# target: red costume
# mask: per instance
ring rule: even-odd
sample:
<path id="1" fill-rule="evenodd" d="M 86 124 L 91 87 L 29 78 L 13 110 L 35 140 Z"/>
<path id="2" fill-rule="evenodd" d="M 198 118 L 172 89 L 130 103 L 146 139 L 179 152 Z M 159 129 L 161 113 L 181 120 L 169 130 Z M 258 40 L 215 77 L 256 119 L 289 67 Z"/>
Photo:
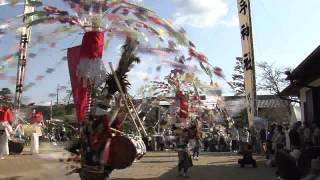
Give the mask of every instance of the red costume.
<path id="1" fill-rule="evenodd" d="M 0 109 L 0 122 L 7 122 L 12 123 L 12 113 L 9 107 L 4 107 Z"/>
<path id="2" fill-rule="evenodd" d="M 32 114 L 31 120 L 31 124 L 38 124 L 42 123 L 43 119 L 42 113 L 40 112 L 36 112 Z"/>
<path id="3" fill-rule="evenodd" d="M 0 122 L 4 121 L 4 112 L 3 107 L 0 107 Z"/>
<path id="4" fill-rule="evenodd" d="M 91 132 L 90 140 L 91 146 L 93 150 L 97 151 L 102 148 L 103 148 L 107 140 L 107 139 L 111 138 L 111 132 L 109 124 L 109 120 L 108 115 L 102 115 L 104 116 L 100 116 L 96 117 L 99 118 L 96 120 L 100 122 L 103 121 L 103 128 L 100 128 L 98 127 Z"/>

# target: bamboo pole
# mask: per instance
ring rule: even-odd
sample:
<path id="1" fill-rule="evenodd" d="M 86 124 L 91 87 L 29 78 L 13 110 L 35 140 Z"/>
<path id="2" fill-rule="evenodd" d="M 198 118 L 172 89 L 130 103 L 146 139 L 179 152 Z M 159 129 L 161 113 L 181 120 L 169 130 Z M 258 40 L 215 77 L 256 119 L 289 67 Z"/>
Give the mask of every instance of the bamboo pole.
<path id="1" fill-rule="evenodd" d="M 148 136 L 148 135 L 144 127 L 138 114 L 135 108 L 134 109 L 134 105 L 130 98 L 127 96 L 127 98 L 134 112 L 134 113 L 136 116 L 140 125 L 142 127 L 143 133 L 146 135 L 144 136 Z"/>
<path id="2" fill-rule="evenodd" d="M 114 77 L 119 90 L 120 92 L 120 96 L 121 94 L 122 99 L 125 103 L 125 105 L 131 118 L 134 123 L 135 126 L 138 132 L 139 136 L 141 136 L 141 133 L 137 124 L 135 121 L 133 116 L 130 110 L 126 97 L 121 87 L 121 85 L 117 76 L 116 75 L 111 62 L 109 62 L 109 65 L 111 70 Z"/>
<path id="3" fill-rule="evenodd" d="M 14 101 L 16 112 L 19 112 L 21 102 L 21 98 L 22 94 L 24 81 L 25 75 L 25 70 L 27 62 L 28 50 L 28 46 L 31 39 L 31 26 L 26 27 L 28 26 L 25 25 L 22 29 L 21 36 L 19 52 L 19 56 L 17 72 L 16 87 L 15 97 Z M 24 14 L 30 13 L 34 11 L 34 7 L 30 6 L 28 0 L 25 0 L 24 10 Z M 25 17 L 23 17 L 23 23 L 25 23 L 29 20 Z M 31 18 L 32 20 L 32 15 Z"/>

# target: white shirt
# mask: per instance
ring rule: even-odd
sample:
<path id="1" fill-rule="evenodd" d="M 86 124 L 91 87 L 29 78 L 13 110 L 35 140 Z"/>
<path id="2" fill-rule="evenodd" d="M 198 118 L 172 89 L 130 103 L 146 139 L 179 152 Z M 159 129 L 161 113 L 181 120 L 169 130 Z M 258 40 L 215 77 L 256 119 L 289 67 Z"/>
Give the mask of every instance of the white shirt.
<path id="1" fill-rule="evenodd" d="M 240 139 L 239 135 L 239 131 L 235 128 L 233 128 L 231 132 L 231 139 L 234 140 L 239 141 L 239 137 Z"/>
<path id="2" fill-rule="evenodd" d="M 249 143 L 249 133 L 250 132 L 246 131 L 242 133 L 242 137 L 241 138 L 242 142 L 246 142 Z"/>

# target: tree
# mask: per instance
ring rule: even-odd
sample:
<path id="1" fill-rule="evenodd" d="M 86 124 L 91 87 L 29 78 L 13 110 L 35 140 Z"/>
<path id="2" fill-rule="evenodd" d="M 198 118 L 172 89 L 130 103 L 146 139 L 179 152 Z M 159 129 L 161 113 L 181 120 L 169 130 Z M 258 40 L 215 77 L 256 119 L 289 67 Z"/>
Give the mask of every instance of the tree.
<path id="1" fill-rule="evenodd" d="M 248 125 L 248 116 L 247 109 L 245 108 L 243 109 L 238 113 L 236 117 L 234 117 L 235 121 L 235 126 L 238 127 L 247 127 Z"/>
<path id="2" fill-rule="evenodd" d="M 258 85 L 258 89 L 263 91 L 267 91 L 271 94 L 276 95 L 280 97 L 280 94 L 283 89 L 289 85 L 289 83 L 285 78 L 285 72 L 288 71 L 288 68 L 282 68 L 276 67 L 272 64 L 270 64 L 266 62 L 262 62 L 257 65 L 261 72 L 260 76 L 261 80 Z"/>
<path id="3" fill-rule="evenodd" d="M 241 57 L 237 57 L 236 60 L 236 64 L 234 68 L 234 73 L 232 75 L 232 80 L 233 78 L 232 84 L 236 92 L 235 91 L 235 95 L 241 95 L 241 96 L 245 95 L 245 91 L 244 76 L 244 68 L 243 59 Z"/>
<path id="4" fill-rule="evenodd" d="M 5 105 L 13 103 L 12 102 L 12 94 L 10 89 L 8 88 L 2 88 L 0 92 L 0 105 L 3 104 Z"/>
<path id="5" fill-rule="evenodd" d="M 272 64 L 270 64 L 266 62 L 262 62 L 257 64 L 258 68 L 262 71 L 259 77 L 261 78 L 258 85 L 258 89 L 262 91 L 268 91 L 270 94 L 278 96 L 281 99 L 291 102 L 301 103 L 296 98 L 292 97 L 284 97 L 280 94 L 283 89 L 287 87 L 290 83 L 290 82 L 286 80 L 286 76 L 287 72 L 289 72 L 292 70 L 289 68 L 282 68 L 276 67 Z"/>
<path id="6" fill-rule="evenodd" d="M 53 106 L 53 109 L 52 116 L 57 118 L 61 117 L 60 118 L 66 115 L 66 110 L 64 105 L 57 105 Z"/>
<path id="7" fill-rule="evenodd" d="M 286 72 L 290 71 L 290 68 L 282 68 L 276 67 L 272 64 L 270 64 L 266 62 L 262 62 L 257 64 L 258 68 L 262 71 L 260 75 L 261 80 L 260 80 L 258 85 L 258 89 L 263 91 L 267 91 L 271 94 L 277 96 L 281 99 L 287 101 L 287 107 L 290 118 L 291 112 L 291 102 L 295 102 L 299 103 L 300 102 L 296 99 L 292 97 L 284 97 L 281 95 L 281 91 L 289 85 L 289 83 L 286 79 Z"/>

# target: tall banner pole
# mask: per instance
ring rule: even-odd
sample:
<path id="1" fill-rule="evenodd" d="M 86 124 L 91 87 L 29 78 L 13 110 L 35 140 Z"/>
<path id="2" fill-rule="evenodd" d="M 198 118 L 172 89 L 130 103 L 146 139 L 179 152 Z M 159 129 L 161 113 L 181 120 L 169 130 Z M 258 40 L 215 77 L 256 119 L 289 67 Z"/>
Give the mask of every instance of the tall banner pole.
<path id="1" fill-rule="evenodd" d="M 28 26 L 24 25 L 21 29 L 21 37 L 19 51 L 19 56 L 17 72 L 16 87 L 15 97 L 14 102 L 16 111 L 18 112 L 20 108 L 21 100 L 25 75 L 25 69 L 27 61 L 28 51 L 28 46 L 31 39 L 31 26 Z M 29 0 L 25 0 L 24 10 L 24 14 L 30 13 L 34 11 L 34 7 L 29 4 Z M 25 23 L 29 20 L 25 17 L 23 17 L 23 23 Z"/>
<path id="2" fill-rule="evenodd" d="M 250 4 L 250 0 L 237 0 L 238 12 L 239 16 L 240 28 L 241 39 L 243 58 L 242 58 L 244 66 L 244 72 L 245 90 L 247 109 L 248 115 L 248 119 L 249 127 L 253 126 L 254 117 L 256 116 L 256 111 L 257 107 L 256 102 L 256 88 L 255 69 L 254 56 L 253 41 L 252 26 L 251 19 Z"/>

